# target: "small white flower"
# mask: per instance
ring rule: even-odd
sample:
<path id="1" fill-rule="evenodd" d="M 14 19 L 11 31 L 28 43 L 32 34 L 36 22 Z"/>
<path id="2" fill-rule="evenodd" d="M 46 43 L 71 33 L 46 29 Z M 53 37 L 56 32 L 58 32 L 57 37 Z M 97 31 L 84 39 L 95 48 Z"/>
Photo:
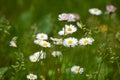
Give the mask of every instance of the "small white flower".
<path id="1" fill-rule="evenodd" d="M 65 29 L 64 27 L 61 31 L 58 32 L 59 35 L 64 35 L 71 34 L 77 31 L 77 29 L 74 25 L 70 24 L 71 25 L 65 25 Z"/>
<path id="2" fill-rule="evenodd" d="M 14 42 L 16 41 L 10 41 L 10 45 L 9 46 L 13 47 L 17 47 L 16 43 Z"/>
<path id="3" fill-rule="evenodd" d="M 43 40 L 36 39 L 38 40 L 34 40 L 35 45 L 36 44 L 41 44 L 39 43 Z"/>
<path id="4" fill-rule="evenodd" d="M 28 78 L 26 79 L 32 80 L 36 80 L 37 79 L 37 75 L 31 73 L 26 76 Z"/>
<path id="5" fill-rule="evenodd" d="M 76 74 L 80 73 L 81 75 L 83 73 L 84 69 L 82 68 L 79 67 L 81 66 L 74 66 L 71 68 L 71 72 L 75 73 Z"/>
<path id="6" fill-rule="evenodd" d="M 63 13 L 58 16 L 59 18 L 58 19 L 59 21 L 63 21 L 74 22 L 75 20 L 75 15 L 70 13 Z"/>
<path id="7" fill-rule="evenodd" d="M 76 38 L 72 37 L 64 39 L 63 44 L 64 46 L 69 47 L 75 47 L 77 44 L 78 40 Z"/>
<path id="8" fill-rule="evenodd" d="M 69 24 L 71 25 L 65 25 L 65 32 L 69 33 L 67 34 L 72 34 L 72 33 L 77 31 L 77 28 L 73 25 Z"/>
<path id="9" fill-rule="evenodd" d="M 51 47 L 51 44 L 49 42 L 45 41 L 41 41 L 39 45 L 43 47 Z"/>
<path id="10" fill-rule="evenodd" d="M 89 13 L 95 15 L 101 15 L 102 13 L 102 11 L 97 8 L 91 8 L 90 10 L 89 8 Z"/>
<path id="11" fill-rule="evenodd" d="M 50 38 L 54 43 L 54 44 L 58 45 L 62 45 L 62 39 L 60 38 L 61 39 L 57 38 L 50 37 Z"/>
<path id="12" fill-rule="evenodd" d="M 87 38 L 82 38 L 79 40 L 79 44 L 82 45 L 89 45 L 87 44 L 91 45 L 94 41 L 94 39 L 93 38 L 89 38 L 85 37 Z"/>
<path id="13" fill-rule="evenodd" d="M 29 58 L 31 62 L 35 62 L 39 61 L 38 57 L 34 55 L 30 55 L 32 56 L 29 56 Z"/>
<path id="14" fill-rule="evenodd" d="M 48 39 L 48 35 L 43 33 L 38 33 L 36 36 L 37 39 L 42 40 L 47 40 Z"/>
<path id="15" fill-rule="evenodd" d="M 62 52 L 60 51 L 53 51 L 52 54 L 54 57 L 58 57 L 62 56 Z"/>
<path id="16" fill-rule="evenodd" d="M 46 57 L 46 53 L 41 50 L 40 52 L 36 52 L 32 55 L 36 56 L 39 60 L 41 59 L 45 59 Z"/>

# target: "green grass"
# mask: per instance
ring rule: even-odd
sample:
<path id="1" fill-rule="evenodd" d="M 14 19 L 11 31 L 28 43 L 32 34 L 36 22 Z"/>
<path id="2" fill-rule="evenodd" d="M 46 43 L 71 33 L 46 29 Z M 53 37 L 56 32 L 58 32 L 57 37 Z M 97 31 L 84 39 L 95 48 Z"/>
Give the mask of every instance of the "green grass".
<path id="1" fill-rule="evenodd" d="M 57 0 L 59 1 L 53 0 L 0 0 L 0 80 L 27 80 L 26 76 L 30 73 L 34 73 L 38 76 L 38 80 L 44 80 L 40 78 L 40 76 L 44 76 L 45 80 L 120 80 L 120 76 L 119 78 L 120 72 L 120 40 L 120 19 L 119 17 L 120 11 L 119 9 L 120 5 L 119 1 L 109 0 L 102 0 L 104 1 L 98 0 L 87 1 L 83 0 Z M 79 21 L 83 23 L 85 27 L 81 29 L 77 27 L 78 31 L 74 33 L 64 37 L 63 38 L 66 38 L 71 36 L 76 38 L 79 39 L 83 37 L 89 36 L 94 38 L 95 40 L 92 45 L 82 46 L 78 46 L 74 48 L 69 48 L 62 46 L 54 46 L 50 48 L 44 48 L 38 45 L 34 44 L 35 36 L 38 33 L 43 33 L 41 32 L 48 34 L 49 38 L 51 37 L 55 37 L 62 38 L 59 34 L 58 36 L 58 31 L 60 31 L 65 24 L 69 24 L 71 23 L 62 22 L 58 21 L 58 15 L 61 13 L 77 13 L 81 16 Z M 106 9 L 105 8 L 107 4 L 112 4 L 117 7 L 117 8 L 116 12 L 111 15 L 111 20 L 109 19 L 109 15 L 101 14 L 103 15 L 97 16 L 92 16 L 88 11 L 88 9 L 95 7 L 101 9 L 104 13 Z M 40 51 L 42 50 L 45 51 L 47 56 L 46 59 L 40 61 L 35 63 L 30 62 L 29 57 L 31 55 L 35 52 Z M 75 74 L 70 71 L 71 67 L 73 66 L 76 65 L 80 66 L 84 68 L 84 72 L 81 74 Z M 54 58 L 50 53 L 55 50 L 57 50 L 62 51 L 63 55 L 62 58 Z M 17 37 L 16 42 L 17 40 L 17 48 L 10 47 L 9 42 L 15 37 Z M 105 31 L 99 27 L 105 24 L 108 29 Z M 75 22 L 73 22 L 74 25 L 77 26 Z M 48 40 L 48 41 L 52 43 L 52 41 Z M 88 33 L 91 32 L 91 34 Z"/>

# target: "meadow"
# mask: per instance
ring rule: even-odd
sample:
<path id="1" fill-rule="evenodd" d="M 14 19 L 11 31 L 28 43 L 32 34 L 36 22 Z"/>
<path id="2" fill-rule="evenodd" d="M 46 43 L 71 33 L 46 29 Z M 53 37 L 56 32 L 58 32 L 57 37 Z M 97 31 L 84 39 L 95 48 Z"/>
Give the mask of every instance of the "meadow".
<path id="1" fill-rule="evenodd" d="M 56 0 L 0 0 L 0 80 L 120 80 L 120 8 L 120 0 Z"/>

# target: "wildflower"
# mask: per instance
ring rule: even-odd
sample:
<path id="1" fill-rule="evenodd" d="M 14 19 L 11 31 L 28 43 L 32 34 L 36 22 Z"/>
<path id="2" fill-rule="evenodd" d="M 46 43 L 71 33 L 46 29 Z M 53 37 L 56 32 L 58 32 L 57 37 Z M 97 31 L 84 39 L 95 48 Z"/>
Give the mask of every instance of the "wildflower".
<path id="1" fill-rule="evenodd" d="M 14 42 L 16 41 L 10 41 L 10 45 L 9 46 L 13 47 L 17 47 L 16 43 Z"/>
<path id="2" fill-rule="evenodd" d="M 38 61 L 38 57 L 34 55 L 30 55 L 32 56 L 29 56 L 30 61 L 33 62 L 37 62 Z"/>
<path id="3" fill-rule="evenodd" d="M 107 14 L 112 13 L 114 13 L 116 11 L 116 7 L 112 5 L 107 5 L 106 8 L 106 12 Z"/>
<path id="4" fill-rule="evenodd" d="M 43 47 L 51 47 L 51 44 L 49 42 L 45 41 L 41 41 L 39 45 Z"/>
<path id="5" fill-rule="evenodd" d="M 37 39 L 42 40 L 47 40 L 48 39 L 48 35 L 43 33 L 38 33 L 36 36 Z"/>
<path id="6" fill-rule="evenodd" d="M 63 44 L 64 46 L 69 47 L 75 47 L 77 44 L 78 40 L 76 38 L 72 37 L 64 39 Z"/>
<path id="7" fill-rule="evenodd" d="M 106 32 L 108 30 L 108 26 L 106 25 L 101 25 L 99 28 L 100 31 L 102 32 Z"/>
<path id="8" fill-rule="evenodd" d="M 39 43 L 43 40 L 36 39 L 38 40 L 34 40 L 35 45 L 36 44 L 41 44 Z"/>
<path id="9" fill-rule="evenodd" d="M 72 34 L 72 33 L 77 31 L 77 28 L 73 25 L 65 25 L 65 30 L 68 34 Z"/>
<path id="10" fill-rule="evenodd" d="M 71 34 L 77 31 L 77 28 L 73 25 L 69 24 L 71 25 L 65 25 L 65 29 L 64 27 L 61 31 L 58 32 L 59 35 L 64 35 Z"/>
<path id="11" fill-rule="evenodd" d="M 52 54 L 52 56 L 57 57 L 58 57 L 62 56 L 62 52 L 60 51 L 53 51 Z"/>
<path id="12" fill-rule="evenodd" d="M 83 24 L 79 22 L 76 23 L 78 27 L 82 29 L 83 28 Z"/>
<path id="13" fill-rule="evenodd" d="M 87 44 L 91 45 L 94 40 L 93 38 L 89 38 L 85 37 L 87 38 L 82 38 L 79 40 L 79 44 L 82 45 L 89 45 Z"/>
<path id="14" fill-rule="evenodd" d="M 71 68 L 71 72 L 75 73 L 76 74 L 80 73 L 81 75 L 83 73 L 84 69 L 82 68 L 79 67 L 81 66 L 74 66 Z"/>
<path id="15" fill-rule="evenodd" d="M 101 15 L 102 13 L 102 11 L 97 8 L 91 8 L 90 10 L 89 8 L 89 13 L 95 15 Z"/>
<path id="16" fill-rule="evenodd" d="M 53 44 L 60 45 L 62 44 L 62 39 L 60 38 L 61 39 L 57 38 L 51 38 L 53 37 L 49 38 L 55 43 Z"/>
<path id="17" fill-rule="evenodd" d="M 37 75 L 30 73 L 31 74 L 27 75 L 27 79 L 32 80 L 33 80 L 37 79 Z"/>
<path id="18" fill-rule="evenodd" d="M 46 53 L 41 50 L 42 51 L 36 52 L 34 53 L 34 57 L 35 55 L 38 59 L 39 57 L 39 61 L 41 59 L 45 59 L 46 57 Z"/>
<path id="19" fill-rule="evenodd" d="M 59 15 L 58 18 L 59 21 L 63 21 L 74 22 L 80 18 L 78 14 L 67 13 L 63 13 Z"/>

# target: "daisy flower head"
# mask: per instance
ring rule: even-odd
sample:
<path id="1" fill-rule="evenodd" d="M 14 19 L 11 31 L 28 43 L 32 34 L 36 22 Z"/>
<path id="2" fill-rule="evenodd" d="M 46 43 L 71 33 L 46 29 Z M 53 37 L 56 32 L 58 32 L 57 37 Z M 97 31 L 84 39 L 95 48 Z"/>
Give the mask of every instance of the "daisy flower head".
<path id="1" fill-rule="evenodd" d="M 37 79 L 37 75 L 31 73 L 26 76 L 28 78 L 26 79 L 32 80 L 36 80 Z"/>
<path id="2" fill-rule="evenodd" d="M 102 11 L 100 9 L 96 8 L 91 8 L 90 10 L 89 8 L 89 13 L 95 15 L 101 15 L 102 13 Z"/>
<path id="3" fill-rule="evenodd" d="M 38 33 L 36 36 L 37 39 L 42 40 L 47 40 L 48 39 L 48 35 L 44 33 Z"/>
<path id="4" fill-rule="evenodd" d="M 10 45 L 9 46 L 13 47 L 17 47 L 16 43 L 14 42 L 16 41 L 10 41 Z"/>
<path id="5" fill-rule="evenodd" d="M 38 39 L 36 40 L 34 40 L 35 45 L 36 44 L 41 44 L 39 43 L 43 40 Z"/>
<path id="6" fill-rule="evenodd" d="M 74 25 L 70 24 L 71 25 L 65 25 L 65 26 L 62 30 L 57 33 L 60 35 L 66 35 L 71 34 L 77 31 L 77 29 Z"/>
<path id="7" fill-rule="evenodd" d="M 29 56 L 29 58 L 31 62 L 35 62 L 39 61 L 38 57 L 34 55 L 30 55 L 32 56 Z"/>
<path id="8" fill-rule="evenodd" d="M 75 47 L 77 45 L 78 41 L 76 38 L 72 37 L 64 39 L 63 44 L 64 46 L 69 47 Z"/>
<path id="9" fill-rule="evenodd" d="M 63 13 L 58 15 L 58 20 L 61 21 L 66 21 L 71 22 L 75 22 L 75 18 L 74 14 L 68 13 Z"/>
<path id="10" fill-rule="evenodd" d="M 67 34 L 72 34 L 72 33 L 77 31 L 77 28 L 73 25 L 69 24 L 71 25 L 65 25 L 65 32 L 69 33 Z"/>
<path id="11" fill-rule="evenodd" d="M 50 47 L 51 47 L 51 44 L 49 42 L 45 41 L 41 41 L 39 45 L 43 47 L 47 47 L 45 48 Z"/>
<path id="12" fill-rule="evenodd" d="M 79 40 L 79 44 L 82 45 L 93 45 L 91 44 L 95 41 L 94 40 L 93 38 L 89 38 L 85 37 L 86 38 L 82 38 Z"/>
<path id="13" fill-rule="evenodd" d="M 107 14 L 112 13 L 114 13 L 115 12 L 117 8 L 115 6 L 111 5 L 107 5 L 106 8 L 106 12 Z"/>
<path id="14" fill-rule="evenodd" d="M 54 43 L 54 44 L 58 45 L 62 45 L 62 38 L 56 38 L 50 37 L 50 38 Z"/>
<path id="15" fill-rule="evenodd" d="M 36 52 L 34 53 L 34 57 L 35 56 L 40 60 L 41 59 L 45 59 L 46 57 L 46 53 L 41 50 L 42 51 Z"/>
<path id="16" fill-rule="evenodd" d="M 80 68 L 80 66 L 72 66 L 71 71 L 72 72 L 76 74 L 79 74 L 77 73 L 81 74 L 85 71 L 84 70 L 83 68 Z"/>
<path id="17" fill-rule="evenodd" d="M 62 56 L 62 52 L 60 51 L 53 51 L 52 54 L 53 57 L 58 57 Z"/>

